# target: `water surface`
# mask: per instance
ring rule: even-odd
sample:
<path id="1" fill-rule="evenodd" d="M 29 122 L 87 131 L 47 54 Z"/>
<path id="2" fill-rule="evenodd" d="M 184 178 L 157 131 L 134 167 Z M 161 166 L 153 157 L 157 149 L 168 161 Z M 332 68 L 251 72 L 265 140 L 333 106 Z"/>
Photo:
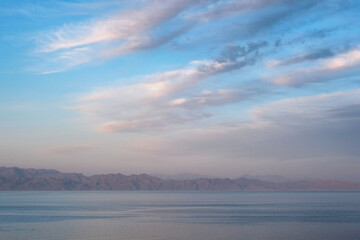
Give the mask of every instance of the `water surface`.
<path id="1" fill-rule="evenodd" d="M 360 192 L 156 192 L 94 191 L 92 192 L 0 192 L 0 239 L 13 240 L 86 240 L 116 240 L 140 239 L 153 240 L 186 240 L 190 239 L 213 240 L 223 239 L 266 240 L 321 240 L 360 240 Z"/>

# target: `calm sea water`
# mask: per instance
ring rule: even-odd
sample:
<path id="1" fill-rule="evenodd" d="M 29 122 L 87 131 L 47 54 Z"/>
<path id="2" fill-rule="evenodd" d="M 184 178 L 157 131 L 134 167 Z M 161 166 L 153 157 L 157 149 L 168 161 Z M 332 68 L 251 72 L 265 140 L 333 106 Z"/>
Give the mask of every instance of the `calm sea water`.
<path id="1" fill-rule="evenodd" d="M 360 240 L 360 192 L 355 192 L 0 192 L 0 240 L 9 240 L 123 240 L 134 239 L 141 240 L 216 240 L 231 239 L 256 240 L 347 240 Z"/>

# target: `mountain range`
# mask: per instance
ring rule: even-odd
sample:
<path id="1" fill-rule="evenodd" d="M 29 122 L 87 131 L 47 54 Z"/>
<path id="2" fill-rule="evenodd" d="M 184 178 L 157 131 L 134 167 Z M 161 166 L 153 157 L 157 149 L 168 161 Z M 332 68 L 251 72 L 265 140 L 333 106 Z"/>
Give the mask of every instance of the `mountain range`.
<path id="1" fill-rule="evenodd" d="M 342 181 L 332 180 L 307 180 L 288 182 L 272 182 L 242 177 L 234 179 L 226 178 L 200 178 L 189 180 L 181 180 L 163 179 L 145 174 L 136 175 L 111 174 L 105 174 L 88 176 L 78 173 L 63 173 L 56 170 L 44 169 L 26 169 L 15 167 L 0 167 L 0 190 L 4 191 L 23 190 L 36 191 L 55 190 L 53 191 L 62 190 L 150 190 L 154 191 L 171 190 L 181 190 L 185 191 L 202 190 L 237 191 L 360 191 L 360 184 Z"/>

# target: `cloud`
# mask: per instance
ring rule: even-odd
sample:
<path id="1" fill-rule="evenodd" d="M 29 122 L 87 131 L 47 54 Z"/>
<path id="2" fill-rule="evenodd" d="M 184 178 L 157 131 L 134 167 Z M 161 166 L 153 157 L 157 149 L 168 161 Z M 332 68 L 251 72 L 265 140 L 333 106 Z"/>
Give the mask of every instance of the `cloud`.
<path id="1" fill-rule="evenodd" d="M 101 57 L 110 57 L 117 56 L 133 52 L 146 50 L 154 48 L 160 46 L 185 33 L 194 26 L 194 23 L 189 23 L 187 24 L 181 25 L 171 31 L 161 34 L 153 36 L 141 35 L 130 37 L 127 39 L 128 41 L 120 46 L 113 46 L 106 49 L 101 53 Z"/>
<path id="2" fill-rule="evenodd" d="M 334 53 L 328 48 L 324 48 L 322 49 L 318 49 L 309 53 L 307 53 L 303 54 L 280 61 L 275 60 L 268 63 L 267 66 L 272 68 L 277 67 L 292 65 L 305 62 L 319 59 L 328 58 L 334 56 Z"/>
<path id="3" fill-rule="evenodd" d="M 251 117 L 251 123 L 264 125 L 263 123 L 274 126 L 287 127 L 293 127 L 301 125 L 304 126 L 315 124 L 326 124 L 333 123 L 335 124 L 340 121 L 352 119 L 353 120 L 358 120 L 359 116 L 360 96 L 360 89 L 355 90 L 326 94 L 288 99 L 284 99 L 264 104 L 253 108 L 249 113 Z"/>
<path id="4" fill-rule="evenodd" d="M 38 67 L 42 73 L 48 73 L 59 72 L 96 59 L 104 59 L 134 52 L 155 48 L 169 42 L 178 37 L 183 35 L 196 26 L 204 25 L 208 21 L 226 17 L 235 14 L 239 14 L 281 4 L 286 4 L 293 1 L 286 0 L 228 1 L 196 0 L 197 1 L 185 0 L 155 0 L 153 1 L 147 1 L 144 5 L 137 8 L 122 11 L 109 16 L 76 23 L 67 24 L 55 30 L 49 32 L 45 32 L 35 37 L 37 44 L 36 54 L 46 59 L 44 66 Z M 251 26 L 253 32 L 255 28 L 264 28 L 263 23 L 255 23 L 260 26 Z M 260 14 L 260 20 L 267 17 Z M 292 5 L 288 5 L 284 11 L 289 14 L 287 7 Z M 270 21 L 265 20 L 267 25 Z M 79 7 L 84 8 L 80 3 Z M 298 7 L 292 7 L 298 10 Z"/>
<path id="5" fill-rule="evenodd" d="M 158 29 L 164 23 L 174 18 L 183 11 L 199 4 L 204 1 L 178 0 L 168 0 L 162 1 L 156 0 L 150 2 L 138 9 L 124 11 L 105 18 L 95 19 L 78 23 L 67 24 L 57 30 L 41 34 L 36 37 L 38 47 L 36 52 L 44 56 L 49 58 L 60 66 L 59 70 L 50 70 L 55 72 L 78 65 L 96 58 L 104 58 L 155 47 L 167 42 L 186 31 L 191 27 L 191 23 L 180 24 L 178 30 L 172 27 L 170 31 Z M 66 61 L 61 61 L 65 58 L 70 63 L 66 65 Z M 80 51 L 82 54 L 80 61 L 78 54 Z M 156 30 L 160 33 L 155 34 Z"/>
<path id="6" fill-rule="evenodd" d="M 279 14 L 277 14 L 281 12 L 282 17 L 289 16 L 293 14 L 297 11 L 307 9 L 318 4 L 316 2 L 309 0 L 300 1 L 292 0 L 244 0 L 240 1 L 232 0 L 227 1 L 215 1 L 211 2 L 200 10 L 196 12 L 189 16 L 189 18 L 196 19 L 205 22 L 211 21 L 239 14 L 244 14 L 248 12 L 253 12 L 260 15 L 260 20 L 258 23 L 260 25 L 265 24 L 265 25 L 269 24 L 270 26 L 273 22 L 277 22 L 281 18 Z M 261 20 L 264 16 L 258 12 L 269 10 L 270 7 L 270 11 L 274 11 L 275 15 L 266 16 L 270 18 L 265 18 L 268 22 L 267 24 Z M 271 8 L 278 8 L 282 10 L 279 12 Z"/>
<path id="7" fill-rule="evenodd" d="M 330 58 L 325 59 L 321 59 L 317 61 L 315 66 L 306 67 L 300 67 L 295 69 L 291 69 L 273 78 L 272 81 L 275 85 L 295 86 L 301 86 L 309 83 L 327 81 L 343 77 L 352 76 L 358 72 L 357 70 L 360 64 L 360 48 L 357 47 L 348 51 L 334 56 Z"/>
<path id="8" fill-rule="evenodd" d="M 180 115 L 175 113 L 165 111 L 161 112 L 158 111 L 153 113 L 153 116 L 145 115 L 134 117 L 131 119 L 118 120 L 114 121 L 110 121 L 105 123 L 100 126 L 100 131 L 108 133 L 117 132 L 122 132 L 145 131 L 151 131 L 158 130 L 170 125 L 182 124 L 186 123 L 190 121 L 198 120 L 212 116 L 208 113 L 195 113 L 193 112 L 185 114 Z"/>
<path id="9" fill-rule="evenodd" d="M 311 21 L 318 22 L 320 13 L 325 19 L 331 11 L 345 10 L 341 4 L 330 4 L 325 1 L 315 1 L 307 0 L 303 1 L 287 0 L 246 0 L 240 1 L 226 0 L 222 1 L 208 0 L 152 0 L 129 4 L 114 2 L 94 2 L 88 6 L 82 3 L 67 3 L 57 2 L 56 4 L 63 8 L 70 8 L 71 12 L 93 10 L 99 8 L 98 17 L 85 21 L 66 24 L 55 30 L 44 32 L 35 36 L 37 47 L 34 54 L 41 59 L 41 63 L 31 69 L 44 74 L 60 72 L 91 61 L 100 60 L 140 51 L 156 48 L 170 42 L 174 45 L 182 45 L 182 38 L 198 40 L 189 40 L 189 44 L 197 44 L 202 45 L 206 41 L 216 45 L 215 48 L 219 48 L 219 38 L 228 42 L 232 40 L 247 39 L 246 41 L 254 41 L 254 37 L 261 31 L 261 38 L 269 38 L 265 42 L 273 42 L 269 39 L 277 35 L 279 40 L 286 37 L 295 28 L 299 28 Z M 296 39 L 303 42 L 312 37 L 302 33 L 295 37 L 290 44 L 294 44 Z M 306 58 L 317 57 L 309 55 L 298 59 L 289 59 L 290 63 L 300 62 Z M 122 11 L 109 13 L 109 8 L 116 9 L 122 5 Z M 322 30 L 307 29 L 308 32 L 318 31 L 318 35 L 324 36 Z M 215 26 L 211 32 L 208 28 L 211 24 Z M 234 19 L 227 18 L 234 15 L 238 15 Z M 309 18 L 301 18 L 302 14 Z M 220 22 L 219 26 L 214 22 Z M 342 28 L 341 23 L 338 28 Z"/>
<path id="10" fill-rule="evenodd" d="M 236 14 L 268 7 L 272 5 L 275 5 L 280 3 L 289 2 L 289 0 L 259 0 L 255 1 L 251 0 L 236 1 L 230 0 L 232 1 L 214 1 L 214 3 L 208 5 L 205 9 L 198 12 L 190 16 L 190 17 L 194 19 L 198 19 L 202 21 L 209 21 L 230 16 Z"/>
<path id="11" fill-rule="evenodd" d="M 244 87 L 244 89 L 229 89 L 223 88 L 215 90 L 205 90 L 200 93 L 194 93 L 194 89 L 201 82 L 211 77 L 227 72 L 240 69 L 254 64 L 259 59 L 259 50 L 267 45 L 265 42 L 251 43 L 241 47 L 236 45 L 227 46 L 216 60 L 192 61 L 187 67 L 175 70 L 145 76 L 140 83 L 136 84 L 99 90 L 83 96 L 79 99 L 80 103 L 76 106 L 72 108 L 85 114 L 91 118 L 95 117 L 100 124 L 100 131 L 107 132 L 139 131 L 162 128 L 173 125 L 183 124 L 197 120 L 211 117 L 212 114 L 203 110 L 213 107 L 236 102 L 246 99 L 254 95 L 256 91 Z"/>
<path id="12" fill-rule="evenodd" d="M 236 124 L 228 125 L 223 123 L 215 124 L 201 128 L 182 129 L 182 131 L 158 135 L 148 135 L 148 137 L 142 137 L 132 144 L 132 150 L 136 152 L 140 151 L 148 155 L 168 160 L 175 157 L 176 161 L 192 169 L 194 161 L 201 165 L 200 170 L 205 166 L 210 166 L 213 171 L 225 171 L 227 175 L 231 174 L 236 176 L 241 173 L 255 171 L 259 173 L 272 173 L 304 177 L 352 179 L 359 179 L 357 171 L 352 168 L 359 169 L 359 157 L 360 151 L 358 144 L 360 137 L 360 127 L 358 123 L 360 119 L 360 89 L 346 91 L 342 91 L 303 97 L 290 98 L 269 102 L 252 107 L 248 112 L 247 119 L 238 119 Z M 231 118 L 235 122 L 236 118 Z"/>
<path id="13" fill-rule="evenodd" d="M 69 49 L 102 42 L 123 41 L 131 43 L 139 41 L 143 35 L 146 31 L 154 28 L 175 17 L 182 12 L 197 5 L 203 5 L 213 1 L 167 0 L 164 1 L 154 0 L 139 9 L 124 11 L 107 18 L 66 25 L 55 31 L 41 35 L 38 40 L 40 45 L 39 52 L 51 52 L 63 49 Z M 245 0 L 247 1 L 237 2 L 231 1 L 223 3 L 216 2 L 216 12 L 222 12 L 221 16 L 228 16 L 228 10 L 239 12 L 246 10 L 251 10 L 287 1 L 281 0 L 265 0 L 253 1 Z"/>
<path id="14" fill-rule="evenodd" d="M 81 47 L 85 45 L 103 42 L 126 40 L 158 25 L 174 17 L 182 11 L 190 7 L 195 5 L 194 1 L 184 0 L 186 1 L 154 1 L 151 3 L 140 9 L 134 10 L 130 10 L 108 18 L 75 24 L 66 25 L 58 30 L 44 36 L 41 35 L 43 44 L 40 47 L 39 51 L 44 52 L 52 52 L 57 50 Z"/>
<path id="15" fill-rule="evenodd" d="M 242 46 L 234 44 L 230 44 L 226 46 L 224 50 L 220 53 L 220 55 L 217 59 L 218 62 L 225 62 L 230 61 L 235 62 L 233 61 L 238 61 L 239 58 L 243 57 L 247 57 L 248 60 L 250 58 L 247 56 L 251 56 L 255 61 L 257 59 L 253 56 L 258 56 L 259 52 L 260 49 L 267 46 L 268 42 L 264 41 L 260 41 L 258 42 L 249 42 L 246 46 Z"/>
<path id="16" fill-rule="evenodd" d="M 247 99 L 252 93 L 245 91 L 236 90 L 230 89 L 222 89 L 215 91 L 203 91 L 200 95 L 196 96 L 191 96 L 187 98 L 179 98 L 169 101 L 169 105 L 173 107 L 184 108 L 188 109 L 199 108 L 206 106 L 212 106 L 223 105 L 229 103 L 237 102 L 238 101 Z"/>
<path id="17" fill-rule="evenodd" d="M 220 158 L 222 163 L 229 161 L 238 166 L 260 163 L 265 165 L 268 160 L 276 168 L 277 164 L 283 164 L 292 163 L 298 159 L 308 160 L 318 158 L 331 160 L 335 166 L 341 167 L 343 160 L 352 159 L 360 154 L 360 150 L 357 146 L 360 135 L 360 128 L 358 123 L 360 119 L 360 89 L 337 92 L 304 97 L 284 99 L 270 102 L 253 107 L 248 113 L 248 119 L 229 126 L 222 124 L 206 128 L 186 131 L 171 138 L 164 136 L 155 143 L 158 154 L 170 154 L 174 152 L 195 156 L 199 158 Z M 157 142 L 164 142 L 166 147 L 161 148 Z M 151 139 L 146 145 L 151 150 Z M 311 167 L 311 162 L 304 164 Z"/>
<path id="18" fill-rule="evenodd" d="M 143 0 L 139 1 L 93 1 L 90 5 L 83 1 L 42 3 L 35 3 L 35 8 L 27 8 L 22 17 L 34 28 L 16 25 L 20 21 L 6 21 L 16 24 L 7 31 L 9 35 L 23 33 L 16 39 L 6 36 L 7 42 L 3 46 L 15 46 L 19 51 L 8 57 L 9 72 L 32 59 L 24 59 L 14 65 L 14 61 L 24 55 L 29 44 L 22 41 L 29 31 L 46 30 L 37 36 L 37 55 L 43 58 L 37 64 L 44 64 L 40 70 L 44 73 L 60 72 L 85 63 L 122 56 L 118 61 L 113 61 L 108 65 L 85 68 L 61 76 L 35 77 L 25 85 L 41 91 L 42 79 L 52 80 L 51 86 L 57 89 L 57 102 L 86 83 L 88 89 L 103 82 L 102 88 L 85 93 L 70 107 L 82 116 L 81 123 L 87 123 L 103 133 L 121 133 L 116 135 L 100 134 L 106 147 L 90 153 L 98 155 L 105 154 L 113 162 L 108 166 L 118 163 L 121 168 L 126 165 L 153 167 L 155 159 L 163 169 L 186 164 L 192 169 L 196 163 L 201 171 L 207 166 L 217 171 L 227 164 L 227 171 L 243 171 L 243 166 L 256 165 L 259 171 L 268 167 L 275 169 L 282 167 L 285 162 L 309 162 L 315 159 L 355 159 L 360 154 L 357 145 L 359 138 L 359 91 L 340 91 L 358 87 L 359 61 L 359 30 L 357 18 L 359 5 L 356 1 L 266 0 Z M 75 161 L 88 156 L 74 154 L 91 150 L 85 145 L 64 145 L 47 149 L 49 154 L 69 154 Z M 129 149 L 129 145 L 138 145 L 143 140 L 142 150 Z M 34 116 L 29 126 L 39 121 L 39 117 Z M 155 152 L 151 159 L 144 149 Z M 118 84 L 113 82 L 118 72 L 120 80 Z M 168 43 L 177 45 L 179 49 L 171 49 Z M 268 59 L 276 59 L 266 69 Z M 13 135 L 14 149 L 19 141 Z M 154 73 L 154 69 L 173 69 Z M 18 15 L 17 11 L 10 12 L 6 16 Z M 332 89 L 340 89 L 335 93 L 325 93 Z M 134 54 L 145 50 L 153 50 L 146 53 Z M 344 81 L 330 81 L 347 77 Z M 44 123 L 55 119 L 41 119 Z M 10 125 L 16 124 L 8 117 Z M 286 170 L 294 168 L 290 163 Z M 261 80 L 265 75 L 268 82 Z M 75 85 L 70 82 L 79 79 Z M 261 165 L 269 159 L 268 165 Z M 46 91 L 38 96 L 46 96 Z M 60 112 L 55 118 L 62 117 Z M 90 80 L 83 79 L 90 75 Z M 140 76 L 133 77 L 134 72 Z"/>
<path id="19" fill-rule="evenodd" d="M 252 5 L 257 5 L 262 7 L 251 9 L 253 10 L 239 15 L 235 21 L 225 27 L 230 29 L 225 36 L 232 39 L 251 39 L 258 36 L 264 38 L 264 36 L 270 37 L 275 34 L 280 38 L 285 37 L 288 30 L 290 34 L 291 29 L 296 26 L 300 28 L 303 23 L 304 25 L 304 18 L 298 18 L 306 14 L 310 18 L 312 14 L 311 12 L 316 6 L 321 5 L 322 1 L 315 1 L 307 0 L 303 1 L 285 0 L 273 1 L 245 1 Z M 219 30 L 222 32 L 225 30 L 221 29 Z M 237 4 L 241 3 L 238 0 Z M 321 14 L 318 11 L 317 14 Z"/>

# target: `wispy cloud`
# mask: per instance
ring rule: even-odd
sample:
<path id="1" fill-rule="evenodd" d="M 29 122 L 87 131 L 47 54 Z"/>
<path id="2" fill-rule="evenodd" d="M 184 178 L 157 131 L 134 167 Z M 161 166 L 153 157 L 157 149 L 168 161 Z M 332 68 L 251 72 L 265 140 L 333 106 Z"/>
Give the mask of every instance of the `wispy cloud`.
<path id="1" fill-rule="evenodd" d="M 128 40 L 132 37 L 144 32 L 174 17 L 185 9 L 194 5 L 193 1 L 189 1 L 166 1 L 162 2 L 158 1 L 154 1 L 141 9 L 131 10 L 113 16 L 105 19 L 93 20 L 88 22 L 66 25 L 58 30 L 44 36 L 41 36 L 40 46 L 39 51 L 46 52 L 50 52 L 63 49 L 75 48 L 94 43 L 115 41 Z"/>
<path id="2" fill-rule="evenodd" d="M 272 81 L 275 85 L 297 86 L 301 86 L 309 83 L 316 82 L 326 81 L 343 77 L 355 75 L 352 71 L 357 71 L 360 64 L 360 48 L 357 47 L 348 51 L 326 59 L 321 59 L 315 62 L 316 66 L 305 67 L 301 67 L 289 70 L 275 77 Z M 309 56 L 306 58 L 309 59 Z"/>
<path id="3" fill-rule="evenodd" d="M 203 1 L 178 0 L 172 1 L 167 0 L 165 1 L 151 1 L 139 9 L 126 10 L 105 18 L 95 19 L 83 22 L 72 24 L 67 24 L 56 30 L 40 34 L 37 38 L 38 45 L 37 52 L 47 55 L 50 59 L 61 61 L 65 57 L 69 63 L 66 67 L 74 66 L 91 60 L 95 58 L 103 58 L 107 57 L 155 47 L 165 43 L 188 29 L 190 25 L 186 24 L 178 29 L 172 30 L 166 33 L 154 36 L 150 32 L 165 22 L 174 18 L 183 11 L 196 5 Z M 79 59 L 79 52 L 83 53 L 80 61 Z"/>
<path id="4" fill-rule="evenodd" d="M 267 63 L 266 65 L 271 68 L 277 67 L 284 66 L 292 65 L 314 60 L 332 57 L 334 54 L 329 48 L 326 48 L 322 49 L 318 49 L 314 51 L 308 52 L 304 54 L 303 54 L 283 60 L 275 60 Z"/>
<path id="5" fill-rule="evenodd" d="M 250 92 L 243 91 L 231 89 L 221 89 L 216 91 L 210 91 L 208 90 L 203 92 L 196 96 L 191 96 L 187 98 L 178 98 L 170 101 L 169 104 L 170 106 L 175 107 L 188 109 L 199 108 L 209 106 L 213 106 L 222 105 L 239 101 L 245 99 L 251 95 Z"/>
<path id="6" fill-rule="evenodd" d="M 188 159 L 211 159 L 212 166 L 217 166 L 216 172 L 223 167 L 233 169 L 235 174 L 241 169 L 257 169 L 260 165 L 263 172 L 273 171 L 278 173 L 283 171 L 287 174 L 299 174 L 303 176 L 310 171 L 310 175 L 316 173 L 317 177 L 330 176 L 342 176 L 341 170 L 351 174 L 347 177 L 357 177 L 357 172 L 350 169 L 358 165 L 358 157 L 360 150 L 357 146 L 360 135 L 359 121 L 360 117 L 360 89 L 344 91 L 323 94 L 316 94 L 311 96 L 287 98 L 282 100 L 272 101 L 254 106 L 248 111 L 248 118 L 244 120 L 238 119 L 237 124 L 228 125 L 220 124 L 205 128 L 185 129 L 179 134 L 167 135 L 141 139 L 133 145 L 134 150 L 142 151 L 160 156 L 182 155 L 185 163 Z M 333 172 L 329 173 L 323 169 L 331 170 Z"/>
<path id="7" fill-rule="evenodd" d="M 283 164 L 294 159 L 302 158 L 307 159 L 321 156 L 325 159 L 332 159 L 336 156 L 343 156 L 343 160 L 357 156 L 360 152 L 356 145 L 360 135 L 358 123 L 360 119 L 360 89 L 338 92 L 304 97 L 283 99 L 256 106 L 249 110 L 248 119 L 229 126 L 223 124 L 209 128 L 189 130 L 175 137 L 169 138 L 165 136 L 155 140 L 153 148 L 151 140 L 143 143 L 149 149 L 154 149 L 161 154 L 176 152 L 184 154 L 192 154 L 197 156 L 218 157 L 222 159 L 229 159 L 234 158 L 239 165 L 248 163 L 250 158 L 257 162 L 265 159 L 280 160 L 279 164 Z M 164 142 L 163 146 L 158 142 Z"/>
<path id="8" fill-rule="evenodd" d="M 89 115 L 103 120 L 100 130 L 106 132 L 136 131 L 140 130 L 160 128 L 176 124 L 181 124 L 209 117 L 213 114 L 203 111 L 206 107 L 222 105 L 231 103 L 246 99 L 255 93 L 251 89 L 229 89 L 205 90 L 198 94 L 191 93 L 191 91 L 199 83 L 211 77 L 227 72 L 240 69 L 255 63 L 259 57 L 259 50 L 267 45 L 265 41 L 258 43 L 250 43 L 246 46 L 238 46 L 232 45 L 225 48 L 225 49 L 216 60 L 196 61 L 191 62 L 187 67 L 171 71 L 164 72 L 144 77 L 143 82 L 133 85 L 109 88 L 91 93 L 80 98 L 80 104 L 73 108 Z"/>
<path id="9" fill-rule="evenodd" d="M 326 94 L 288 99 L 284 99 L 272 102 L 270 102 L 254 108 L 250 111 L 251 121 L 252 124 L 259 124 L 266 123 L 275 126 L 290 126 L 319 124 L 334 123 L 345 119 L 349 120 L 349 116 L 353 116 L 355 121 L 359 119 L 358 106 L 360 103 L 360 89 L 355 90 Z M 346 114 L 345 109 L 352 112 Z M 340 114 L 342 112 L 345 114 Z"/>
<path id="10" fill-rule="evenodd" d="M 76 23 L 67 24 L 55 30 L 40 34 L 36 37 L 37 47 L 36 52 L 48 61 L 52 62 L 52 66 L 46 68 L 52 68 L 40 72 L 46 73 L 63 71 L 69 68 L 97 59 L 103 59 L 139 51 L 155 48 L 169 42 L 178 37 L 183 35 L 196 26 L 202 25 L 215 20 L 250 11 L 254 11 L 271 6 L 275 6 L 285 4 L 284 10 L 292 5 L 287 6 L 290 0 L 227 1 L 221 2 L 210 0 L 166 0 L 164 1 L 155 0 L 146 2 L 143 6 L 118 12 L 109 16 Z M 265 28 L 264 24 L 255 23 L 262 26 L 251 26 L 253 32 L 255 28 Z M 171 27 L 168 26 L 169 22 L 171 22 Z M 266 20 L 267 24 L 271 21 Z M 259 21 L 264 17 L 262 16 Z"/>

